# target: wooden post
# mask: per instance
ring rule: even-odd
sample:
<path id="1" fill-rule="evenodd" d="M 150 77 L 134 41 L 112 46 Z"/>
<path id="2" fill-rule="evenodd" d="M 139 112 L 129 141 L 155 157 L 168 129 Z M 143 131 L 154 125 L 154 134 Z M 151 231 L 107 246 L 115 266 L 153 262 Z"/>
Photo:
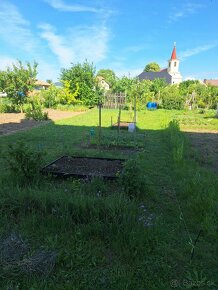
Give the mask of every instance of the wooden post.
<path id="1" fill-rule="evenodd" d="M 100 102 L 99 104 L 99 145 L 101 142 L 101 108 L 102 104 Z"/>
<path id="2" fill-rule="evenodd" d="M 134 122 L 136 126 L 136 94 L 134 97 Z"/>
<path id="3" fill-rule="evenodd" d="M 119 110 L 118 119 L 118 137 L 119 139 L 120 131 L 120 126 L 121 112 L 121 106 L 119 106 Z"/>

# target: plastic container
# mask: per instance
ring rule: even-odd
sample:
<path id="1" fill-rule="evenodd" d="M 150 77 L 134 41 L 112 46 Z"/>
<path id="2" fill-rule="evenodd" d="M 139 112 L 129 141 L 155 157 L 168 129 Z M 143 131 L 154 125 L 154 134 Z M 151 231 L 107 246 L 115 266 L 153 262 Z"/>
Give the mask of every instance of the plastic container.
<path id="1" fill-rule="evenodd" d="M 128 128 L 128 132 L 132 132 L 131 133 L 135 131 L 135 123 L 129 123 Z"/>

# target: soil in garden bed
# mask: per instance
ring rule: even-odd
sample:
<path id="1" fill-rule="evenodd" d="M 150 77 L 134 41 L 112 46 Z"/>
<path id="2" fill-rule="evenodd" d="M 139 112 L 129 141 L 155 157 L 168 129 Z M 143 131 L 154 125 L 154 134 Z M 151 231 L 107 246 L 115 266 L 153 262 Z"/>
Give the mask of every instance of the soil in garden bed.
<path id="1" fill-rule="evenodd" d="M 89 177 L 97 177 L 112 178 L 116 178 L 118 173 L 122 170 L 124 160 L 117 159 L 95 158 L 83 157 L 79 157 L 63 156 L 49 165 L 45 167 L 42 171 L 43 172 L 49 173 L 62 176 L 72 176 L 84 178 Z"/>

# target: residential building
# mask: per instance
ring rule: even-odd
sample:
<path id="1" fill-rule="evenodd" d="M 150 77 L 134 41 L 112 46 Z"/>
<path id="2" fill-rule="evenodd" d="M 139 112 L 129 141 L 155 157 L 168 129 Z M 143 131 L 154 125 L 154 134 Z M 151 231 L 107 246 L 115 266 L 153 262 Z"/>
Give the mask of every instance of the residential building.
<path id="1" fill-rule="evenodd" d="M 111 88 L 110 87 L 109 85 L 102 76 L 97 76 L 96 78 L 98 82 L 100 87 L 107 91 Z"/>

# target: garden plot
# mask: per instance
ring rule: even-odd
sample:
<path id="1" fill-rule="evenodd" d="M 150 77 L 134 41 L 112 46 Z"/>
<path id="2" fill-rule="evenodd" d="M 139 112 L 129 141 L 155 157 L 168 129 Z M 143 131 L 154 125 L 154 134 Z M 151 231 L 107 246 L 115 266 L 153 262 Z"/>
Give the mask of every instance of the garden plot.
<path id="1" fill-rule="evenodd" d="M 104 131 L 104 132 L 101 136 L 100 141 L 99 138 L 98 132 L 93 136 L 88 135 L 84 136 L 83 137 L 83 141 L 77 145 L 79 148 L 90 149 L 99 149 L 105 151 L 118 151 L 116 152 L 127 154 L 136 153 L 143 150 L 146 141 L 146 137 L 145 133 L 141 134 L 142 133 L 134 133 L 124 132 L 126 131 L 119 132 L 119 136 L 115 131 L 112 132 L 108 131 Z"/>
<path id="2" fill-rule="evenodd" d="M 99 158 L 85 157 L 79 157 L 63 156 L 53 162 L 42 169 L 42 173 L 56 175 L 54 176 L 65 177 L 90 178 L 95 177 L 101 177 L 107 179 L 113 179 L 117 178 L 119 173 L 122 171 L 124 160 L 120 159 Z"/>

